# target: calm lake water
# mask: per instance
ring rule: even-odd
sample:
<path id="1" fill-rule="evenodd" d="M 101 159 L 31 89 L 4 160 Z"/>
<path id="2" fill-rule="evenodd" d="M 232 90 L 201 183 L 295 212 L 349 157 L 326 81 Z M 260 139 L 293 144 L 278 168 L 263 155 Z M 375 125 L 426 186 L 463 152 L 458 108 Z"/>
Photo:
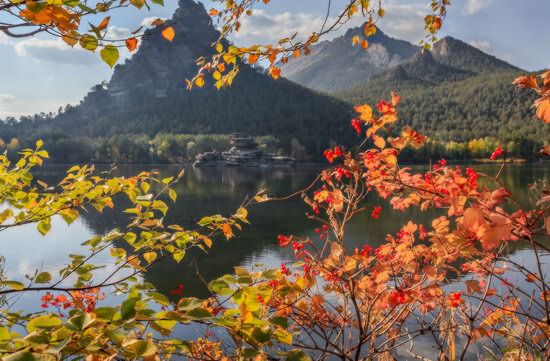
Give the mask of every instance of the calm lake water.
<path id="1" fill-rule="evenodd" d="M 224 274 L 233 272 L 233 267 L 238 265 L 246 267 L 278 267 L 281 262 L 290 262 L 294 259 L 291 251 L 278 247 L 277 234 L 289 234 L 316 237 L 314 230 L 317 226 L 305 218 L 306 208 L 300 198 L 283 201 L 262 203 L 251 207 L 249 217 L 251 225 L 247 226 L 232 240 L 216 239 L 208 255 L 201 252 L 190 252 L 182 262 L 165 261 L 152 268 L 145 276 L 146 280 L 152 283 L 170 298 L 170 292 L 180 284 L 185 284 L 185 296 L 207 296 L 206 287 L 196 274 L 194 259 L 198 260 L 198 270 L 204 280 L 209 281 Z M 188 167 L 184 178 L 176 187 L 179 196 L 176 204 L 172 205 L 166 221 L 192 227 L 202 216 L 216 214 L 230 214 L 235 211 L 247 196 L 252 196 L 263 184 L 271 196 L 283 196 L 306 187 L 321 170 L 320 166 L 299 166 L 295 168 L 224 168 L 195 169 Z M 32 225 L 0 232 L 0 253 L 5 259 L 5 274 L 8 279 L 24 280 L 24 275 L 39 269 L 55 271 L 67 263 L 69 253 L 84 253 L 80 244 L 94 235 L 103 233 L 115 227 L 125 227 L 129 219 L 120 210 L 98 214 L 93 211 L 83 213 L 83 217 L 68 227 L 61 219 L 54 220 L 52 230 L 46 237 L 42 237 Z M 409 219 L 428 225 L 439 213 L 434 211 L 424 212 L 413 210 L 406 212 L 390 212 L 387 202 L 374 196 L 366 201 L 371 205 L 381 205 L 383 210 L 379 220 L 373 219 L 368 212 L 358 216 L 349 226 L 346 237 L 347 246 L 352 249 L 368 244 L 376 248 L 388 233 L 396 233 Z M 528 184 L 540 179 L 550 180 L 550 165 L 527 164 L 508 166 L 502 176 L 503 181 L 518 195 L 522 202 L 529 202 Z M 132 166 L 118 166 L 116 174 L 129 176 L 146 169 L 159 169 L 163 177 L 177 174 L 182 166 Z M 44 166 L 37 175 L 50 184 L 61 178 L 68 167 L 61 165 Z M 35 309 L 39 306 L 38 295 L 26 295 L 15 304 L 14 309 Z M 518 245 L 514 252 L 514 260 L 529 266 L 533 264 L 530 251 Z M 494 165 L 477 165 L 475 169 L 490 174 L 495 174 L 499 168 Z M 112 268 L 110 256 L 106 253 L 95 261 L 105 263 L 105 274 Z M 543 261 L 548 262 L 550 258 L 545 254 Z M 427 167 L 415 166 L 419 171 Z"/>

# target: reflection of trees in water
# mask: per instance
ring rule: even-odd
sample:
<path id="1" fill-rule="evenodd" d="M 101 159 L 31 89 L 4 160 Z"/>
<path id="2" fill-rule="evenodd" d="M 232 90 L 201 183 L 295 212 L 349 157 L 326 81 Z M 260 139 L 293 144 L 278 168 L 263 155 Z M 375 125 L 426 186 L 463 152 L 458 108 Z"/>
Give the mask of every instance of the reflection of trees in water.
<path id="1" fill-rule="evenodd" d="M 207 295 L 207 290 L 195 272 L 195 265 L 191 265 L 192 259 L 197 258 L 201 275 L 208 281 L 220 276 L 234 271 L 234 266 L 244 262 L 250 257 L 276 245 L 278 233 L 303 233 L 309 226 L 304 216 L 306 209 L 300 198 L 281 202 L 270 202 L 254 205 L 249 210 L 249 219 L 252 225 L 246 227 L 234 238 L 229 241 L 221 238 L 215 239 L 213 248 L 206 254 L 198 250 L 190 251 L 179 265 L 171 259 L 159 263 L 150 269 L 144 277 L 162 292 L 169 295 L 171 290 L 181 283 L 185 284 L 188 295 L 203 296 Z M 304 169 L 282 168 L 235 168 L 187 169 L 185 177 L 175 186 L 178 196 L 176 204 L 172 204 L 165 220 L 165 224 L 177 223 L 187 227 L 193 227 L 202 216 L 214 214 L 231 214 L 239 207 L 245 197 L 254 195 L 261 185 L 266 186 L 270 195 L 285 195 L 306 186 L 316 177 L 319 167 Z M 103 233 L 115 227 L 124 228 L 128 222 L 128 215 L 120 211 L 126 206 L 123 198 L 115 201 L 118 206 L 116 210 L 106 209 L 103 214 L 92 212 L 83 214 L 86 224 L 97 233 Z M 144 169 L 133 166 L 118 168 L 116 175 L 130 176 Z M 180 168 L 172 166 L 159 168 L 163 178 L 179 173 Z M 124 242 L 119 242 L 116 247 L 125 247 Z"/>
<path id="2" fill-rule="evenodd" d="M 255 256 L 278 247 L 276 238 L 278 234 L 310 235 L 315 240 L 317 236 L 312 230 L 316 227 L 305 218 L 306 207 L 299 198 L 290 201 L 262 203 L 249 208 L 251 225 L 246 227 L 234 238 L 229 241 L 216 239 L 213 247 L 207 255 L 199 251 L 190 252 L 179 265 L 171 260 L 156 264 L 144 277 L 162 292 L 170 296 L 170 291 L 182 282 L 186 287 L 186 295 L 206 296 L 207 292 L 202 282 L 195 274 L 195 266 L 191 264 L 193 257 L 197 259 L 200 273 L 208 281 L 227 273 L 232 273 L 235 265 L 245 263 Z M 186 169 L 186 175 L 175 188 L 178 193 L 177 203 L 172 205 L 166 219 L 166 224 L 178 223 L 192 228 L 201 216 L 213 214 L 228 214 L 234 212 L 246 196 L 252 196 L 262 184 L 266 186 L 270 195 L 285 195 L 307 186 L 316 176 L 320 167 L 300 167 L 293 168 L 220 168 Z M 346 235 L 346 243 L 349 249 L 369 244 L 375 247 L 382 243 L 387 233 L 396 233 L 409 220 L 429 226 L 434 218 L 444 213 L 432 210 L 424 213 L 415 208 L 405 212 L 390 211 L 389 200 L 380 200 L 377 196 L 367 199 L 367 206 L 383 205 L 382 217 L 378 220 L 373 219 L 368 211 L 359 215 L 349 225 Z M 550 180 L 550 167 L 526 164 L 509 166 L 502 174 L 502 182 L 516 193 L 522 203 L 528 202 L 529 194 L 517 192 L 524 191 L 525 185 L 540 179 Z M 92 211 L 83 213 L 83 219 L 94 232 L 101 234 L 115 227 L 126 227 L 129 216 L 121 211 L 125 205 L 123 200 L 117 200 L 117 210 L 106 209 L 102 215 Z M 143 170 L 159 169 L 163 177 L 175 175 L 182 169 L 178 166 L 132 166 L 121 166 L 115 171 L 115 175 L 133 176 Z M 53 184 L 60 179 L 67 166 L 44 167 L 41 173 L 49 184 Z M 494 165 L 475 165 L 476 170 L 494 176 L 499 168 Z M 511 245 L 511 253 L 524 245 L 519 242 Z M 421 171 L 427 167 L 415 167 L 415 171 Z"/>

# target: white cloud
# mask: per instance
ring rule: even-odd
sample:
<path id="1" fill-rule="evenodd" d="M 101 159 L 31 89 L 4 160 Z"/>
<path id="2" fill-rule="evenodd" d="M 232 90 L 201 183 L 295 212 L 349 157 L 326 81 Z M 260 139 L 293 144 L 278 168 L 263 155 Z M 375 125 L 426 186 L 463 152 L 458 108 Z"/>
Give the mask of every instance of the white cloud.
<path id="1" fill-rule="evenodd" d="M 297 32 L 297 39 L 305 39 L 314 32 L 320 32 L 324 19 L 322 15 L 307 13 L 296 13 L 286 12 L 275 14 L 268 13 L 264 10 L 254 10 L 253 16 L 243 18 L 239 32 L 233 34 L 231 39 L 237 44 L 245 46 L 259 43 L 266 44 L 273 44 L 283 37 L 290 36 Z M 415 43 L 422 39 L 424 32 L 424 16 L 430 12 L 429 6 L 424 3 L 406 4 L 389 0 L 384 6 L 386 15 L 379 24 L 384 32 L 391 36 Z M 326 35 L 322 40 L 328 40 L 344 34 L 349 28 L 359 26 L 368 20 L 361 16 L 355 16 L 339 29 Z M 336 18 L 329 18 L 327 24 L 332 24 Z"/>
<path id="2" fill-rule="evenodd" d="M 424 27 L 424 19 L 425 15 L 431 12 L 428 2 L 424 2 L 415 4 L 403 4 L 396 2 L 389 2 L 384 5 L 385 13 L 386 13 L 384 17 L 380 22 L 380 26 L 383 31 L 389 35 L 400 39 L 409 41 L 413 43 L 417 43 L 422 39 L 425 34 Z"/>
<path id="3" fill-rule="evenodd" d="M 475 47 L 484 52 L 488 54 L 490 54 L 500 59 L 504 60 L 508 62 L 512 62 L 514 59 L 513 55 L 499 53 L 494 50 L 490 42 L 486 40 L 472 40 L 468 42 L 468 44 Z"/>
<path id="4" fill-rule="evenodd" d="M 1 32 L 0 32 L 0 45 L 10 44 L 10 39 L 5 33 Z"/>
<path id="5" fill-rule="evenodd" d="M 10 105 L 16 103 L 19 99 L 15 96 L 11 94 L 0 94 L 0 104 L 6 105 Z"/>
<path id="6" fill-rule="evenodd" d="M 321 17 L 313 14 L 301 13 L 293 13 L 287 12 L 276 14 L 269 14 L 263 10 L 256 10 L 252 16 L 243 18 L 240 31 L 233 34 L 233 39 L 237 44 L 246 46 L 258 43 L 267 44 L 276 43 L 281 37 L 290 36 L 297 32 L 302 40 L 314 32 L 320 31 L 323 21 Z"/>
<path id="7" fill-rule="evenodd" d="M 45 63 L 71 65 L 87 65 L 99 62 L 99 55 L 80 49 L 77 44 L 73 49 L 60 39 L 51 39 L 29 38 L 22 41 L 16 42 L 14 46 L 16 52 L 19 56 L 28 58 L 39 63 Z"/>
<path id="8" fill-rule="evenodd" d="M 462 10 L 462 13 L 466 15 L 473 15 L 477 13 L 488 6 L 491 2 L 493 0 L 467 0 L 467 2 Z"/>
<path id="9" fill-rule="evenodd" d="M 104 38 L 111 40 L 120 40 L 129 38 L 132 35 L 130 30 L 129 29 L 115 26 L 109 26 L 107 30 L 106 37 Z"/>
<path id="10" fill-rule="evenodd" d="M 161 17 L 147 17 L 143 19 L 140 24 L 141 27 L 146 28 L 150 27 L 155 20 L 159 19 L 164 21 L 168 19 L 167 18 Z"/>

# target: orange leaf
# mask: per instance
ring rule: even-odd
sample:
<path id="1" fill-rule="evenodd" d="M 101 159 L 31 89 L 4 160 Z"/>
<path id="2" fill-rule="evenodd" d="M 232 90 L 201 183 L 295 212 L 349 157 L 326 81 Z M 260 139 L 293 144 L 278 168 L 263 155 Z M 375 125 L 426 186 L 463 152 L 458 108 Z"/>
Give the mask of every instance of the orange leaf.
<path id="1" fill-rule="evenodd" d="M 170 27 L 166 27 L 162 32 L 162 36 L 169 41 L 172 42 L 175 36 L 175 31 L 173 27 L 169 26 Z"/>
<path id="2" fill-rule="evenodd" d="M 108 25 L 110 20 L 110 16 L 107 17 L 106 16 L 98 26 L 99 31 L 100 30 L 103 30 L 107 28 Z"/>
<path id="3" fill-rule="evenodd" d="M 250 54 L 248 58 L 248 62 L 249 64 L 253 64 L 257 62 L 259 58 L 259 56 L 255 54 Z"/>
<path id="4" fill-rule="evenodd" d="M 281 76 L 280 75 L 281 70 L 277 67 L 272 67 L 270 71 L 271 76 L 275 79 L 277 79 Z"/>
<path id="5" fill-rule="evenodd" d="M 219 11 L 213 8 L 210 10 L 210 16 L 214 16 L 218 14 L 219 12 Z"/>
<path id="6" fill-rule="evenodd" d="M 523 88 L 527 88 L 538 89 L 538 84 L 535 76 L 522 76 L 517 78 L 513 81 L 513 84 L 519 87 Z"/>
<path id="7" fill-rule="evenodd" d="M 162 19 L 159 18 L 155 19 L 152 23 L 153 26 L 158 26 L 164 24 L 165 21 Z"/>
<path id="8" fill-rule="evenodd" d="M 301 54 L 299 49 L 295 49 L 293 52 L 293 57 L 295 58 L 299 58 L 300 54 Z"/>
<path id="9" fill-rule="evenodd" d="M 352 39 L 352 45 L 354 46 L 358 44 L 360 39 L 359 36 L 354 36 Z"/>
<path id="10" fill-rule="evenodd" d="M 369 46 L 369 42 L 365 39 L 364 38 L 361 44 L 361 45 L 363 49 L 367 49 Z"/>
<path id="11" fill-rule="evenodd" d="M 392 91 L 391 94 L 391 98 L 392 104 L 394 107 L 397 106 L 400 101 L 400 97 L 397 93 Z"/>
<path id="12" fill-rule="evenodd" d="M 134 37 L 135 38 L 130 38 L 126 39 L 125 43 L 128 50 L 131 52 L 135 51 L 137 48 L 138 40 Z"/>
<path id="13" fill-rule="evenodd" d="M 537 109 L 537 113 L 536 111 L 537 116 L 541 119 L 546 123 L 550 123 L 550 99 L 541 98 L 535 102 L 535 106 Z"/>
<path id="14" fill-rule="evenodd" d="M 226 223 L 222 225 L 221 228 L 226 238 L 229 239 L 234 236 L 231 226 L 227 223 Z"/>

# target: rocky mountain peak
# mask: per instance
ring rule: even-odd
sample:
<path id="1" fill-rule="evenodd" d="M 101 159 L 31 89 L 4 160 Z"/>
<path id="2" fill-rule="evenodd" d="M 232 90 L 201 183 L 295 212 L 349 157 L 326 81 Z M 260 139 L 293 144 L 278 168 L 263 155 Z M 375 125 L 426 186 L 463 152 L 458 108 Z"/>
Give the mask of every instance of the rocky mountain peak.
<path id="1" fill-rule="evenodd" d="M 291 60 L 286 64 L 281 66 L 283 76 L 298 83 L 316 90 L 328 92 L 338 91 L 367 81 L 374 76 L 407 60 L 419 51 L 418 47 L 407 42 L 389 37 L 378 28 L 375 35 L 368 38 L 369 46 L 367 51 L 360 46 L 353 46 L 352 41 L 353 36 L 363 36 L 364 25 L 349 30 L 343 35 L 331 40 L 324 41 L 312 47 L 310 55 Z"/>

